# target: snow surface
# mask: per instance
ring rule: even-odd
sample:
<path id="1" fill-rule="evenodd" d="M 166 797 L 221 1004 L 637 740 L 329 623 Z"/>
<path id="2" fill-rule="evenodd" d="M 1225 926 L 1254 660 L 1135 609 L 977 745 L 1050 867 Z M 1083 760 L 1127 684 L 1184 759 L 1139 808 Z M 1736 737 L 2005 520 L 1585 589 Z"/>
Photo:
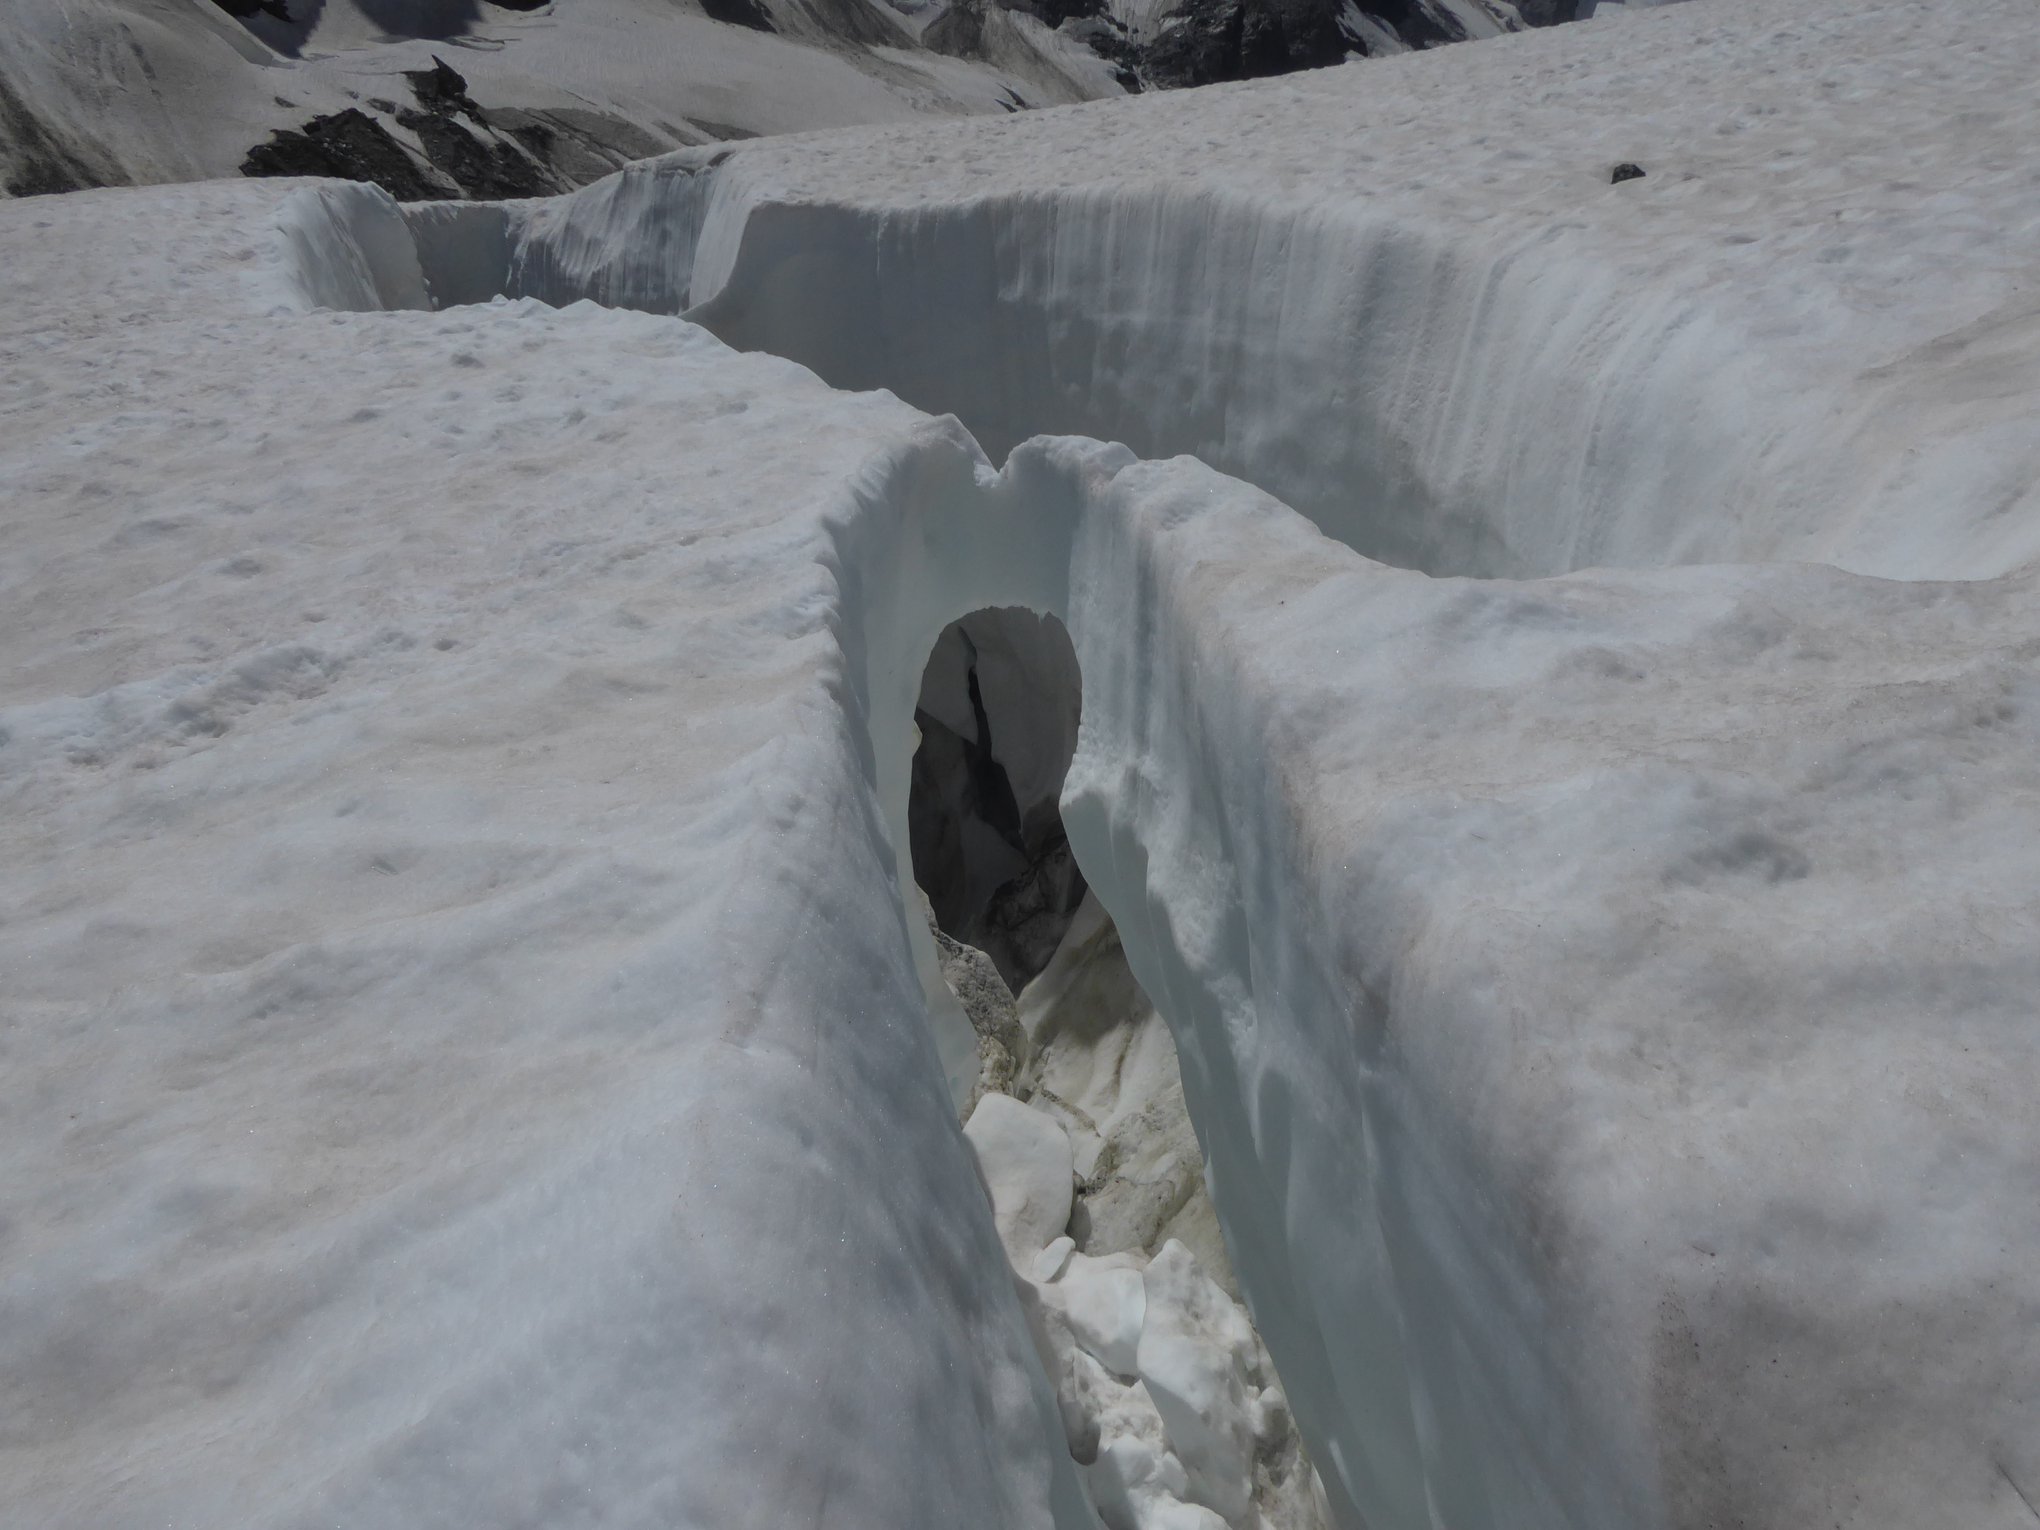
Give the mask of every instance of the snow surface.
<path id="1" fill-rule="evenodd" d="M 975 1042 L 900 891 L 914 700 L 942 628 L 982 606 L 1025 605 L 1066 622 L 1083 676 L 1083 718 L 1062 809 L 1078 859 L 1172 1032 L 1235 1269 L 1341 1525 L 1498 1530 L 2022 1524 L 2040 1490 L 2040 1111 L 2036 540 L 2035 32 L 2014 0 L 1713 0 L 1307 79 L 970 126 L 823 137 L 656 165 L 557 206 L 402 214 L 374 192 L 250 184 L 87 195 L 0 207 L 0 486 L 0 971 L 0 1157 L 10 1190 L 0 1242 L 0 1497 L 30 1525 L 1091 1525 L 1093 1518 L 943 1076 Z M 672 317 L 530 302 L 374 313 L 515 285 L 698 312 L 723 334 L 963 415 L 994 446 L 1072 422 L 1177 460 L 1067 437 L 1023 444 L 997 473 L 962 426 L 726 346 Z M 1225 467 L 1279 490 L 1347 541 L 1443 572 L 1823 557 L 1472 581 L 1370 563 Z"/>

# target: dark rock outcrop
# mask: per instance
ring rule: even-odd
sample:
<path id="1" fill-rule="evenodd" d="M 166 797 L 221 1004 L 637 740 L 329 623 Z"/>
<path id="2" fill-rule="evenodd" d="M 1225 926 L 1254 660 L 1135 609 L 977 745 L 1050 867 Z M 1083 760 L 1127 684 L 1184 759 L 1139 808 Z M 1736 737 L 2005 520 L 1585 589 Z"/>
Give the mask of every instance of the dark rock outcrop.
<path id="1" fill-rule="evenodd" d="M 1266 0 L 1186 0 L 1163 16 L 1153 36 L 1138 51 L 1137 71 L 1147 86 L 1171 88 L 1269 76 L 1326 66 L 1382 51 L 1413 51 L 1465 40 L 1471 35 L 1457 13 L 1433 0 Z M 1543 25 L 1574 18 L 1578 0 L 1543 0 L 1531 6 Z M 1353 25 L 1349 18 L 1356 9 L 1369 25 Z M 1498 24 L 1513 26 L 1504 11 L 1495 13 Z"/>
<path id="2" fill-rule="evenodd" d="M 338 113 L 310 118 L 301 129 L 275 131 L 268 142 L 251 147 L 241 167 L 244 176 L 315 176 L 378 184 L 400 201 L 430 200 L 446 195 L 446 190 L 377 119 L 358 109 L 349 108 Z"/>
<path id="3" fill-rule="evenodd" d="M 280 21 L 289 22 L 293 19 L 284 0 L 214 0 L 215 4 L 229 15 L 242 20 L 261 14 L 270 16 Z"/>
<path id="4" fill-rule="evenodd" d="M 534 159 L 548 166 L 560 181 L 569 186 L 582 186 L 620 169 L 631 161 L 670 152 L 674 142 L 657 137 L 621 117 L 586 109 L 559 107 L 547 109 L 495 108 L 488 112 L 488 124 L 498 132 L 514 137 Z"/>
<path id="5" fill-rule="evenodd" d="M 1067 20 L 1100 17 L 1107 13 L 1106 0 L 1010 0 L 1006 8 L 1022 11 L 1033 16 L 1049 27 L 1057 27 Z"/>
<path id="6" fill-rule="evenodd" d="M 449 40 L 467 35 L 483 18 L 479 0 L 353 0 L 362 13 L 389 37 L 434 40 Z"/>
<path id="7" fill-rule="evenodd" d="M 774 33 L 777 29 L 769 16 L 756 0 L 701 0 L 703 13 L 713 20 L 756 30 Z"/>
<path id="8" fill-rule="evenodd" d="M 251 150 L 241 169 L 249 176 L 302 175 L 329 176 L 378 184 L 402 202 L 460 196 L 487 201 L 553 194 L 579 183 L 554 169 L 554 154 L 563 152 L 585 168 L 584 134 L 521 112 L 502 130 L 469 94 L 465 77 L 435 56 L 433 69 L 405 72 L 418 106 L 413 108 L 372 101 L 418 140 L 423 160 L 372 115 L 354 108 L 308 121 L 301 130 L 282 130 Z M 598 159 L 601 174 L 622 161 Z"/>
<path id="9" fill-rule="evenodd" d="M 1168 89 L 1275 75 L 1340 63 L 1355 48 L 1339 27 L 1336 7 L 1327 0 L 1191 0 L 1166 18 L 1163 29 L 1146 50 L 1141 73 L 1146 82 Z"/>
<path id="10" fill-rule="evenodd" d="M 427 112 L 442 115 L 465 114 L 478 124 L 486 123 L 485 114 L 468 93 L 466 78 L 435 55 L 432 70 L 405 71 L 404 75 L 420 108 Z"/>

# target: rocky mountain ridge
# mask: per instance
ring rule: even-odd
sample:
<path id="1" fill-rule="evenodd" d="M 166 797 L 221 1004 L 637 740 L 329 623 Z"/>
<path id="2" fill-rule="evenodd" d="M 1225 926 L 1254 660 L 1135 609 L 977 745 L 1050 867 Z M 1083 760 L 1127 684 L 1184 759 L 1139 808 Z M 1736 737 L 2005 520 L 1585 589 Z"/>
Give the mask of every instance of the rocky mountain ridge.
<path id="1" fill-rule="evenodd" d="M 0 186 L 9 196 L 234 175 L 311 174 L 375 182 L 402 200 L 536 196 L 584 186 L 632 160 L 706 142 L 936 115 L 981 115 L 1315 68 L 1573 20 L 1582 0 L 887 0 L 699 0 L 698 6 L 635 0 L 19 0 L 0 16 Z"/>

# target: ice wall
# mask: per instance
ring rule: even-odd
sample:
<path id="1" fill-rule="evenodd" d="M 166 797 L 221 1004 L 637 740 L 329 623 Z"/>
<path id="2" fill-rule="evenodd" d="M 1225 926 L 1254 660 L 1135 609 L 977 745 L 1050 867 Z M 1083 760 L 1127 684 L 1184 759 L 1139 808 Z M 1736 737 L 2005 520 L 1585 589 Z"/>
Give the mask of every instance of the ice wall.
<path id="1" fill-rule="evenodd" d="M 570 198 L 511 209 L 508 245 L 473 258 L 439 234 L 449 213 L 428 209 L 408 214 L 430 232 L 424 260 L 436 290 L 471 293 L 486 270 L 507 294 L 685 312 L 735 346 L 797 359 L 840 388 L 886 388 L 929 412 L 957 414 L 995 459 L 1034 433 L 1077 433 L 1124 442 L 1145 458 L 1186 453 L 1270 490 L 1334 536 L 1378 560 L 1435 571 L 1525 575 L 1596 563 L 1650 563 L 1757 554 L 1795 528 L 1764 523 L 1769 466 L 1753 459 L 1760 379 L 1730 338 L 1676 302 L 1628 317 L 1611 340 L 1605 284 L 1576 264 L 1554 273 L 1530 259 L 1496 262 L 1425 226 L 1181 188 L 989 197 L 967 204 L 893 209 L 777 195 L 734 156 L 714 166 L 698 153 L 641 165 Z"/>
<path id="2" fill-rule="evenodd" d="M 1184 184 L 1020 190 L 938 202 L 789 191 L 741 151 L 649 161 L 570 198 L 492 210 L 411 209 L 427 279 L 441 303 L 493 293 L 687 313 L 736 347 L 789 356 L 841 388 L 886 388 L 928 412 L 957 414 L 995 459 L 1034 433 L 1077 433 L 1126 443 L 1145 459 L 1184 454 L 1264 488 L 1367 557 L 1435 573 L 1528 578 L 1584 567 L 1806 558 L 1891 577 L 1988 577 L 2040 554 L 2040 521 L 2003 512 L 2030 495 L 2028 428 L 1998 357 L 2037 321 L 2022 309 L 1962 345 L 1922 350 L 1905 369 L 1848 366 L 1814 377 L 1793 349 L 1807 319 L 1776 320 L 1777 341 L 1665 274 L 1639 281 L 1620 250 L 1575 241 L 1562 224 L 1470 231 L 1355 199 L 1318 205 Z"/>
<path id="3" fill-rule="evenodd" d="M 287 303 L 338 311 L 427 310 L 434 306 L 420 266 L 418 241 L 393 199 L 376 186 L 334 182 L 307 188 L 284 199 L 275 219 L 282 243 L 278 295 Z"/>
<path id="4" fill-rule="evenodd" d="M 846 610 L 845 647 L 873 744 L 877 784 L 896 845 L 907 842 L 907 740 L 921 656 L 949 622 L 985 605 L 1024 604 L 1063 617 L 1077 646 L 1088 702 L 1063 809 L 1081 863 L 1119 926 L 1135 975 L 1170 1021 L 1237 1272 L 1342 1524 L 1429 1525 L 1432 1476 L 1479 1468 L 1466 1480 L 1516 1482 L 1536 1499 L 1562 1487 L 1596 1502 L 1501 1519 L 1492 1510 L 1451 1520 L 1457 1530 L 1643 1525 L 1616 1509 L 1639 1490 L 1632 1473 L 1610 1472 L 1581 1438 L 1553 1460 L 1448 1407 L 1430 1416 L 1431 1462 L 1416 1417 L 1418 1368 L 1404 1341 L 1405 1315 L 1389 1261 L 1361 1073 L 1349 1055 L 1322 1083 L 1334 1096 L 1301 1113 L 1283 1098 L 1245 1093 L 1220 1038 L 1230 1026 L 1273 1036 L 1300 1020 L 1309 1031 L 1349 1032 L 1348 1000 L 1309 944 L 1316 923 L 1267 839 L 1282 836 L 1278 795 L 1238 791 L 1236 771 L 1265 771 L 1268 761 L 1238 747 L 1247 720 L 1211 716 L 1238 695 L 1226 685 L 1196 702 L 1185 691 L 1215 676 L 1162 659 L 1189 635 L 1155 600 L 1156 570 L 1137 544 L 1135 523 L 1111 514 L 1111 480 L 1135 460 L 1124 448 L 1076 444 L 1023 451 L 996 480 L 959 446 L 864 494 L 863 513 L 838 531 Z M 1257 1014 L 1254 1003 L 1271 976 L 1285 992 L 1282 1013 Z M 1534 1370 L 1553 1367 L 1532 1331 L 1514 1334 Z M 1481 1248 L 1471 1262 L 1507 1265 L 1506 1251 Z M 1561 1390 L 1547 1379 L 1537 1401 Z"/>

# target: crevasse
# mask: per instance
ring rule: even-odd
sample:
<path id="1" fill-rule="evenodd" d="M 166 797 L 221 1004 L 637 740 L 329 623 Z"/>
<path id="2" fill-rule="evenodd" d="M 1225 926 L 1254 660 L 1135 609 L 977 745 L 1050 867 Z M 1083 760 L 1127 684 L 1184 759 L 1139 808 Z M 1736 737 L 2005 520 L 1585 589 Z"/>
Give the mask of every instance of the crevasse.
<path id="1" fill-rule="evenodd" d="M 1066 620 L 1086 679 L 1085 717 L 1062 806 L 1076 856 L 1118 925 L 1136 976 L 1172 1024 L 1221 1219 L 1245 1289 L 1342 1523 L 1611 1526 L 1647 1522 L 1644 1451 L 1602 1401 L 1578 1396 L 1575 1368 L 1537 1318 L 1533 1254 L 1480 1216 L 1481 1179 L 1450 1142 L 1429 1136 L 1381 1044 L 1385 998 L 1353 966 L 1364 937 L 1330 923 L 1293 788 L 1311 781 L 1310 746 L 1263 703 L 1252 625 L 1213 611 L 1204 582 L 1248 553 L 1272 581 L 1321 558 L 1322 541 L 1281 505 L 1193 464 L 1140 464 L 1124 448 L 1077 441 L 1028 443 L 994 476 L 953 426 L 860 493 L 860 514 L 838 529 L 847 616 L 842 639 L 895 846 L 906 841 L 907 747 L 922 655 L 948 622 L 986 604 L 1026 604 Z M 1512 1356 L 1513 1386 L 1467 1388 L 1467 1353 Z M 1464 1210 L 1441 1226 L 1412 1207 L 1440 1199 Z"/>
<path id="2" fill-rule="evenodd" d="M 1169 1019 L 1237 1271 L 1342 1522 L 1390 1527 L 1631 1527 L 1665 1522 L 1648 1419 L 1608 1379 L 1608 1360 L 1550 1318 L 1558 1296 L 1524 1223 L 1503 1213 L 1492 1172 L 1386 1040 L 1397 998 L 1384 921 L 1308 831 L 1319 767 L 1305 709 L 1263 672 L 1296 646 L 1265 631 L 1265 606 L 1320 583 L 1330 536 L 1373 557 L 1434 573 L 1539 574 L 1593 564 L 1816 555 L 1878 567 L 1877 514 L 1827 522 L 1849 464 L 1809 449 L 1813 420 L 1757 377 L 1734 343 L 1676 304 L 1607 320 L 1596 284 L 1522 262 L 1472 269 L 1424 231 L 1247 207 L 1191 193 L 1014 200 L 898 212 L 769 200 L 746 185 L 741 160 L 644 166 L 559 204 L 424 209 L 405 215 L 370 191 L 301 193 L 285 219 L 303 299 L 330 307 L 412 308 L 505 295 L 689 313 L 737 346 L 780 351 L 843 387 L 889 386 L 921 407 L 954 410 L 913 452 L 872 466 L 836 536 L 844 689 L 904 882 L 911 723 L 922 661 L 947 623 L 986 605 L 1025 605 L 1066 622 L 1084 675 L 1085 715 L 1062 806 L 1076 858 L 1120 929 L 1135 974 Z M 926 929 L 903 913 L 952 1082 L 974 1062 L 974 1041 L 943 990 Z M 2011 551 L 1954 533 L 1941 539 L 1942 573 L 1992 573 Z M 1581 377 L 1572 366 L 1585 333 L 1613 321 L 1623 332 L 1595 343 L 1615 364 Z M 1028 436 L 1074 430 L 1127 444 Z M 994 472 L 977 443 L 1011 455 Z"/>
<path id="3" fill-rule="evenodd" d="M 1169 1020 L 1234 1267 L 1342 1524 L 1626 1528 L 1652 1522 L 1650 1451 L 1634 1420 L 1588 1390 L 1541 1308 L 1533 1254 L 1489 1216 L 1478 1170 L 1425 1122 L 1379 1047 L 1388 997 L 1329 917 L 1290 791 L 1310 781 L 1309 738 L 1280 735 L 1253 675 L 1254 633 L 1197 597 L 1201 550 L 1243 541 L 1270 583 L 1323 558 L 1320 534 L 1290 509 L 1193 463 L 1143 465 L 1134 453 L 1192 452 L 1276 490 L 1337 539 L 1392 562 L 1502 574 L 1572 566 L 1601 544 L 1644 562 L 1694 555 L 1711 517 L 1683 531 L 1675 508 L 1697 496 L 1751 496 L 1732 384 L 1700 390 L 1719 410 L 1668 407 L 1715 354 L 1673 333 L 1633 346 L 1652 366 L 1573 396 L 1574 421 L 1511 446 L 1541 352 L 1556 382 L 1563 299 L 1517 313 L 1530 354 L 1469 358 L 1472 328 L 1507 318 L 1508 272 L 1467 273 L 1419 234 L 1303 217 L 1271 233 L 1262 211 L 1164 192 L 1147 203 L 994 204 L 894 216 L 855 209 L 754 204 L 738 165 L 667 160 L 636 168 L 558 203 L 398 208 L 372 189 L 333 186 L 297 195 L 281 217 L 300 302 L 341 309 L 422 308 L 508 296 L 689 314 L 741 347 L 780 350 L 840 386 L 890 386 L 922 407 L 951 409 L 996 451 L 1039 429 L 1079 429 L 1131 443 L 1028 441 L 995 473 L 970 433 L 939 423 L 911 459 L 875 464 L 836 534 L 846 688 L 890 834 L 897 893 L 904 893 L 913 720 L 923 661 L 947 624 L 985 606 L 1022 605 L 1063 619 L 1076 646 L 1087 703 L 1062 807 L 1076 860 L 1120 931 L 1134 975 Z M 946 986 L 925 924 L 903 915 L 953 1094 L 976 1072 L 976 1038 Z M 1620 458 L 1624 481 L 1587 484 L 1601 440 L 1656 405 L 1681 425 Z M 1490 1358 L 1501 1385 L 1467 1386 L 1468 1356 Z M 1643 522 L 1622 511 L 1673 504 Z"/>
<path id="4" fill-rule="evenodd" d="M 650 161 L 557 202 L 448 204 L 343 216 L 365 241 L 400 216 L 410 233 L 390 290 L 408 307 L 510 296 L 688 314 L 737 348 L 785 355 L 841 388 L 886 388 L 929 413 L 955 413 L 995 461 L 1031 435 L 1070 433 L 1123 442 L 1145 459 L 1187 454 L 1264 489 L 1366 557 L 1443 576 L 1539 577 L 1581 568 L 1810 559 L 1888 578 L 1992 577 L 2040 553 L 2034 537 L 1958 496 L 1925 491 L 1943 459 L 1957 480 L 1973 443 L 1928 430 L 1902 394 L 1869 389 L 1840 438 L 1833 404 L 1702 304 L 1657 287 L 1638 292 L 1544 230 L 1471 249 L 1447 231 L 1350 203 L 1327 209 L 1186 187 L 1092 188 L 893 207 L 786 194 L 726 150 Z M 343 283 L 320 301 L 344 308 L 365 300 Z M 340 279 L 306 267 L 313 288 Z"/>

